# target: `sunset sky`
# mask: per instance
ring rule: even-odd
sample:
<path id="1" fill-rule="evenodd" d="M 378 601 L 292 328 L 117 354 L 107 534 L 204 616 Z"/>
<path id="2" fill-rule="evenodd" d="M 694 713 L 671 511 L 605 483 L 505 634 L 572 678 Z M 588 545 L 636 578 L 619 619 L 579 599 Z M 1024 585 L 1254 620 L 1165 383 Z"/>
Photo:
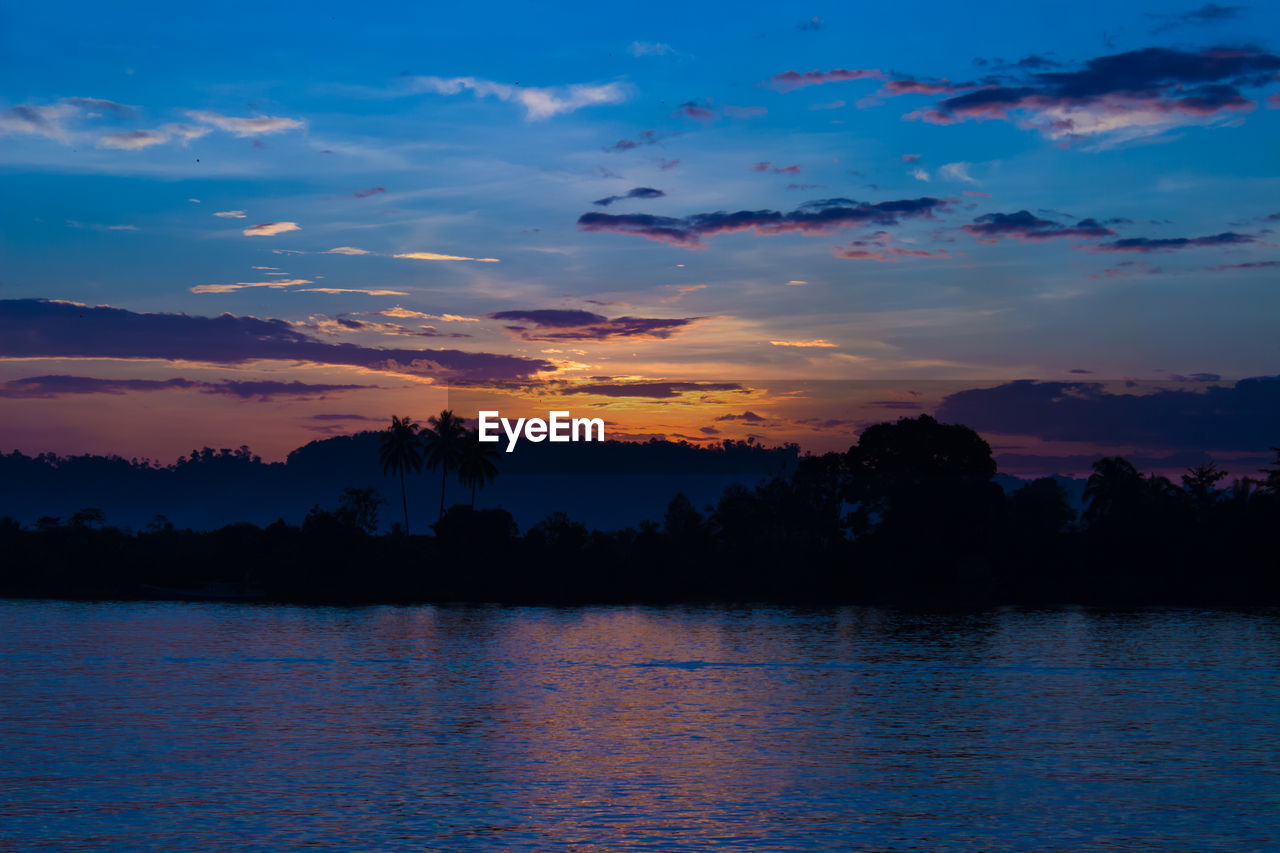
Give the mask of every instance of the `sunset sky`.
<path id="1" fill-rule="evenodd" d="M 363 6 L 315 3 L 298 12 L 258 4 L 176 5 L 7 4 L 0 26 L 0 450 L 116 453 L 169 460 L 195 446 L 248 444 L 270 459 L 314 438 L 379 426 L 393 410 L 418 417 L 495 398 L 506 409 L 562 407 L 608 418 L 616 435 L 799 442 L 814 451 L 846 447 L 866 422 L 930 410 L 979 427 L 1018 472 L 1071 471 L 1102 448 L 1177 465 L 1207 453 L 1251 467 L 1280 436 L 1280 382 L 1247 379 L 1279 374 L 1280 50 L 1280 6 L 1073 3 L 959 4 L 650 4 L 642 10 L 560 6 L 550 15 L 524 4 Z"/>

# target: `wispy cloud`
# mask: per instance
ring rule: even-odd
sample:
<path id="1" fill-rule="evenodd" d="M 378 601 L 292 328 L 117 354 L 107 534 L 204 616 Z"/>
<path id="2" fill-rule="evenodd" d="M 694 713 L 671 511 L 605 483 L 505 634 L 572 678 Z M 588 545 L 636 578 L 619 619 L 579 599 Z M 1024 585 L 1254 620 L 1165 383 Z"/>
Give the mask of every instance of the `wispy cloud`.
<path id="1" fill-rule="evenodd" d="M 592 202 L 592 204 L 600 206 L 608 206 L 616 202 L 631 199 L 652 199 L 665 197 L 666 193 L 661 190 L 648 187 L 636 187 L 624 194 L 609 196 Z"/>
<path id="2" fill-rule="evenodd" d="M 802 73 L 792 70 L 773 75 L 766 84 L 782 92 L 808 86 L 868 79 L 882 79 L 886 76 L 879 69 L 852 69 L 838 68 L 826 71 L 816 70 Z"/>
<path id="3" fill-rule="evenodd" d="M 268 116 L 244 117 L 233 117 L 206 110 L 187 110 L 184 114 L 195 121 L 210 125 L 239 137 L 247 137 L 280 133 L 305 127 L 305 123 L 299 120 L 289 118 Z"/>
<path id="4" fill-rule="evenodd" d="M 774 346 L 802 348 L 833 348 L 838 345 L 824 339 L 818 337 L 817 339 L 801 340 L 770 340 L 769 343 Z"/>
<path id="5" fill-rule="evenodd" d="M 212 215 L 219 218 L 242 219 L 247 216 L 247 212 L 243 210 L 230 210 L 215 212 Z"/>
<path id="6" fill-rule="evenodd" d="M 660 42 L 655 42 L 633 41 L 628 48 L 628 52 L 633 56 L 638 57 L 671 55 L 677 53 L 671 45 Z"/>
<path id="7" fill-rule="evenodd" d="M 262 288 L 282 289 L 288 287 L 314 283 L 310 280 L 305 279 L 275 279 L 270 281 L 254 282 L 238 282 L 234 284 L 219 284 L 201 285 L 190 288 L 190 292 L 197 294 L 217 294 L 234 292 L 245 289 Z"/>
<path id="8" fill-rule="evenodd" d="M 273 236 L 278 234 L 300 230 L 300 226 L 295 222 L 287 221 L 272 222 L 262 223 L 245 228 L 242 232 L 245 236 Z"/>
<path id="9" fill-rule="evenodd" d="M 496 258 L 481 258 L 451 255 L 429 252 L 410 252 L 394 254 L 394 258 L 434 261 L 468 261 L 488 263 L 496 263 L 501 262 Z"/>
<path id="10" fill-rule="evenodd" d="M 305 383 L 298 381 L 256 380 L 224 380 L 216 381 L 194 380 L 177 377 L 164 380 L 142 379 L 117 379 L 62 375 L 47 375 L 21 378 L 0 384 L 0 398 L 43 399 L 74 395 L 105 394 L 120 395 L 129 393 L 188 390 L 249 400 L 265 401 L 282 397 L 298 399 L 323 398 L 330 394 L 376 387 L 366 385 Z"/>
<path id="11" fill-rule="evenodd" d="M 469 91 L 481 98 L 492 97 L 502 101 L 518 103 L 525 109 L 526 120 L 538 121 L 592 106 L 623 103 L 628 97 L 630 89 L 624 84 L 616 82 L 600 84 L 575 84 L 557 87 L 538 87 L 501 83 L 474 77 L 461 77 L 443 78 L 432 75 L 407 78 L 406 84 L 411 92 L 428 92 L 445 95 L 454 95 Z"/>

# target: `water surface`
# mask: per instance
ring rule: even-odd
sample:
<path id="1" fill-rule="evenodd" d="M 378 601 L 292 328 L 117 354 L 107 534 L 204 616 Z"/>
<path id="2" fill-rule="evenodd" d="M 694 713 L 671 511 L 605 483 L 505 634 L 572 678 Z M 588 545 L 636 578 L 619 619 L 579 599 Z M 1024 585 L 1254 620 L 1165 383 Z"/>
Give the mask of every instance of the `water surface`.
<path id="1" fill-rule="evenodd" d="M 1280 613 L 1017 611 L 938 615 L 885 610 L 555 609 L 394 607 L 331 609 L 241 605 L 0 601 L 0 850 L 362 850 L 781 851 L 1274 850 L 1280 834 Z"/>

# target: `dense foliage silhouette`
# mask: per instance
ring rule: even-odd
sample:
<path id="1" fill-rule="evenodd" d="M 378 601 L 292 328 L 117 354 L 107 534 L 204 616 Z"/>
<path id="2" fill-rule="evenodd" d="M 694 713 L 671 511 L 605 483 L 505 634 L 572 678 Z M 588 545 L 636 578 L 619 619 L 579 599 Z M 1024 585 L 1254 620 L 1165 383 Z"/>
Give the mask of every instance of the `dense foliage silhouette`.
<path id="1" fill-rule="evenodd" d="M 997 485 L 992 449 L 972 429 L 922 416 L 868 427 L 848 452 L 805 457 L 755 485 L 733 483 L 711 504 L 700 507 L 683 494 L 673 496 L 661 518 L 616 530 L 595 530 L 559 511 L 521 532 L 509 511 L 458 504 L 445 508 L 429 534 L 410 535 L 402 524 L 382 534 L 377 514 L 385 502 L 377 489 L 357 484 L 342 491 L 333 510 L 314 505 L 300 524 L 228 524 L 205 532 L 177 528 L 160 515 L 139 531 L 106 525 L 110 513 L 88 506 L 64 520 L 47 516 L 30 525 L 0 519 L 0 548 L 9 556 L 0 572 L 0 590 L 7 595 L 248 598 L 310 602 L 457 600 L 548 603 L 714 601 L 980 603 L 1183 603 L 1244 605 L 1280 602 L 1280 556 L 1273 536 L 1280 527 L 1280 449 L 1275 467 L 1225 486 L 1223 473 L 1211 464 L 1190 468 L 1177 484 L 1159 475 L 1144 475 L 1122 457 L 1095 461 L 1079 518 L 1058 480 L 1042 477 L 1008 494 Z M 211 465 L 251 487 L 262 462 L 243 450 L 195 454 L 162 471 L 174 478 L 193 466 Z M 727 443 L 717 451 L 654 442 L 648 449 L 657 459 L 704 453 L 717 465 L 724 454 L 776 452 Z M 469 469 L 465 429 L 452 470 L 473 487 L 494 479 L 494 469 Z M 6 473 L 49 462 L 13 454 L 2 461 Z M 125 460 L 102 460 L 103 476 L 135 469 Z M 386 434 L 413 423 L 396 417 Z"/>

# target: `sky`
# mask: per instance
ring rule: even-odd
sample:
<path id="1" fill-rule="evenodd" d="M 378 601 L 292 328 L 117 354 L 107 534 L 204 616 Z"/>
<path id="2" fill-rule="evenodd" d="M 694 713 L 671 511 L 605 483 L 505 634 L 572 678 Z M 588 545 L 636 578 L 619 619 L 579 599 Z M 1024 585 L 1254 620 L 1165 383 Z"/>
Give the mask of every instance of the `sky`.
<path id="1" fill-rule="evenodd" d="M 1280 439 L 1279 371 L 1280 61 L 1280 6 L 1076 2 L 1068 15 L 1051 4 L 913 5 L 661 3 L 638 10 L 563 4 L 551 12 L 513 3 L 465 6 L 310 4 L 305 11 L 243 3 L 207 9 L 160 4 L 6 4 L 0 25 L 0 450 L 115 453 L 168 460 L 196 446 L 250 446 L 270 459 L 314 438 L 378 426 L 390 416 L 494 404 L 515 414 L 562 407 L 608 420 L 613 435 L 711 442 L 741 437 L 820 450 L 845 448 L 867 422 L 927 411 L 971 422 L 1019 472 L 1077 471 L 1102 450 L 1173 466 L 1208 455 L 1251 467 Z"/>

